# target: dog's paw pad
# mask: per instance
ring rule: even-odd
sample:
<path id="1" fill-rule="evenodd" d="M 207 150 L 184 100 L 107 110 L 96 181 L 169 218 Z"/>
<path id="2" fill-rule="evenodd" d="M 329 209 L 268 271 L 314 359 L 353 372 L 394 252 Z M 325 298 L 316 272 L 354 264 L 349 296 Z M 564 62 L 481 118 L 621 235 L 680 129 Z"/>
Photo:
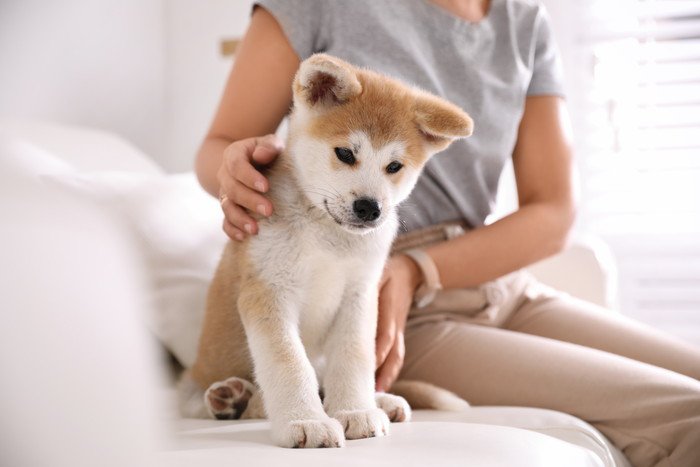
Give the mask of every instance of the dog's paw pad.
<path id="1" fill-rule="evenodd" d="M 343 432 L 343 428 L 337 420 L 330 418 L 322 419 L 299 420 L 286 423 L 280 430 L 273 430 L 273 435 L 280 446 L 292 448 L 322 448 L 343 447 L 345 439 Z"/>
<path id="2" fill-rule="evenodd" d="M 386 436 L 389 432 L 389 420 L 386 414 L 380 409 L 370 409 L 366 410 L 346 411 L 338 411 L 334 416 L 341 423 L 344 429 L 346 439 L 355 439 L 368 438 L 378 436 Z"/>
<path id="3" fill-rule="evenodd" d="M 206 391 L 204 397 L 206 406 L 213 417 L 220 420 L 238 419 L 244 411 L 255 389 L 253 384 L 245 380 L 237 377 L 233 377 L 221 382 L 213 383 Z"/>
<path id="4" fill-rule="evenodd" d="M 396 395 L 384 393 L 375 393 L 375 400 L 378 407 L 385 412 L 391 422 L 405 422 L 410 421 L 412 415 L 410 406 L 404 398 Z"/>

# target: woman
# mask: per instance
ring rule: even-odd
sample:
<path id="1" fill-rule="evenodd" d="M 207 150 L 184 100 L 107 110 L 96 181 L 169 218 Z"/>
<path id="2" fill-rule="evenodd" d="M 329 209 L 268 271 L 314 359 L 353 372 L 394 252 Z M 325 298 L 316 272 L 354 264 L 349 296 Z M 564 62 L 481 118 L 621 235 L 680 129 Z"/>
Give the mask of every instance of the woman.
<path id="1" fill-rule="evenodd" d="M 535 406 L 567 412 L 590 422 L 617 444 L 635 465 L 700 466 L 700 351 L 644 326 L 546 288 L 518 270 L 564 248 L 575 214 L 571 146 L 557 55 L 545 13 L 539 5 L 522 0 L 352 0 L 262 0 L 254 10 L 250 27 L 242 43 L 215 119 L 197 157 L 196 171 L 204 188 L 222 200 L 225 232 L 236 241 L 257 233 L 258 226 L 246 210 L 270 215 L 274 208 L 264 195 L 269 186 L 259 168 L 275 160 L 282 143 L 272 136 L 291 104 L 291 83 L 301 60 L 319 50 L 413 83 L 448 98 L 469 112 L 477 124 L 474 136 L 449 148 L 453 155 L 432 159 L 400 214 L 407 233 L 396 242 L 412 245 L 411 254 L 397 253 L 390 258 L 380 288 L 377 340 L 377 390 L 387 390 L 398 376 L 429 381 L 453 391 L 475 404 Z M 509 156 L 513 159 L 520 205 L 515 213 L 484 227 L 502 167 Z M 440 282 L 445 292 L 436 294 Z M 423 307 L 411 307 L 416 299 Z"/>

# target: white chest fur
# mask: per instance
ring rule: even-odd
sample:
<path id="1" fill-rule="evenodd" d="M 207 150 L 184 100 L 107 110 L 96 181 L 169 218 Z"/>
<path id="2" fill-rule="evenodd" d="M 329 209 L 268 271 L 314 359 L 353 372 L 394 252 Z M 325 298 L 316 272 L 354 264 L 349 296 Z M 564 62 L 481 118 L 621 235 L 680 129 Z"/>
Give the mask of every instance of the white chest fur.
<path id="1" fill-rule="evenodd" d="M 296 324 L 308 355 L 313 360 L 322 353 L 326 335 L 344 300 L 375 293 L 396 227 L 395 217 L 391 216 L 384 224 L 374 231 L 365 235 L 352 234 L 344 231 L 331 223 L 300 217 L 291 221 L 280 219 L 261 222 L 260 234 L 251 240 L 249 253 L 260 278 L 285 301 L 286 308 L 280 313 L 289 313 Z"/>

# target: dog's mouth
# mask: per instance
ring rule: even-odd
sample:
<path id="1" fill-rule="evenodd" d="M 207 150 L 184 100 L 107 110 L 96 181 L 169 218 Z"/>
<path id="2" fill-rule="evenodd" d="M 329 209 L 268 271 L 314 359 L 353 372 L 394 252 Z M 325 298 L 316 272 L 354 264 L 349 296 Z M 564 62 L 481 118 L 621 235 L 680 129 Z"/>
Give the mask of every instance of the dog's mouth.
<path id="1" fill-rule="evenodd" d="M 331 210 L 327 199 L 324 199 L 323 202 L 324 207 L 329 216 L 339 225 L 351 231 L 364 232 L 374 228 L 378 225 L 378 221 L 364 222 L 354 222 L 344 221 L 339 218 Z"/>

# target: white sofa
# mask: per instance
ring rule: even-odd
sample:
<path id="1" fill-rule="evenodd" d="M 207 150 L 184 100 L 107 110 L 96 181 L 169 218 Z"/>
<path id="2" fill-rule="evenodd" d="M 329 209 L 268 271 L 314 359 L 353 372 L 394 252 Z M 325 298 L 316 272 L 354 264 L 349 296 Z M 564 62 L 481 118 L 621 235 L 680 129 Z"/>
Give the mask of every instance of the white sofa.
<path id="1" fill-rule="evenodd" d="M 572 416 L 542 409 L 507 407 L 474 407 L 463 413 L 417 411 L 413 422 L 393 425 L 389 437 L 351 441 L 343 450 L 284 450 L 271 445 L 266 421 L 227 421 L 178 419 L 174 409 L 172 383 L 165 374 L 161 348 L 165 347 L 186 364 L 192 357 L 205 289 L 225 239 L 220 231 L 218 204 L 200 191 L 192 174 L 166 176 L 146 157 L 119 137 L 101 132 L 30 122 L 0 122 L 0 213 L 4 222 L 0 235 L 0 364 L 4 379 L 0 408 L 3 418 L 0 434 L 0 464 L 13 466 L 278 465 L 292 466 L 363 465 L 591 466 L 629 466 L 625 458 L 592 426 Z M 557 286 L 562 277 L 575 286 L 573 293 L 610 305 L 609 265 L 601 264 L 602 249 L 579 243 L 563 255 L 536 266 L 532 272 Z"/>

